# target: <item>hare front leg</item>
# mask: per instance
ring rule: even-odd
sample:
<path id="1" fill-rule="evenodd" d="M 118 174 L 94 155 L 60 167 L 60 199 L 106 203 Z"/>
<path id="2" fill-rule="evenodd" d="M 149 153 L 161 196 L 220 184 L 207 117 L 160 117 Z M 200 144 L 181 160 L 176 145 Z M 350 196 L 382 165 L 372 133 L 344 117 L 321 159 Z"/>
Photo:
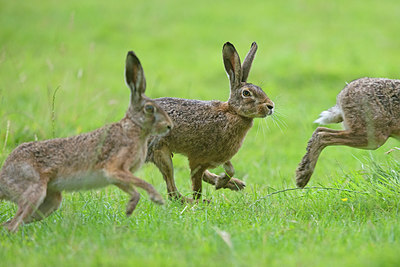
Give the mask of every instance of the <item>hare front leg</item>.
<path id="1" fill-rule="evenodd" d="M 131 216 L 131 215 L 135 209 L 140 199 L 140 195 L 137 191 L 132 184 L 122 183 L 116 183 L 115 185 L 125 192 L 129 195 L 131 196 L 131 197 L 126 207 L 126 214 L 128 217 Z"/>
<path id="2" fill-rule="evenodd" d="M 134 186 L 138 187 L 143 189 L 149 194 L 150 200 L 157 204 L 162 205 L 164 204 L 164 201 L 162 197 L 156 189 L 149 183 L 129 173 L 131 176 Z"/>
<path id="3" fill-rule="evenodd" d="M 153 154 L 151 161 L 155 164 L 162 174 L 167 186 L 168 198 L 173 199 L 180 200 L 184 202 L 191 202 L 187 198 L 183 197 L 179 192 L 175 184 L 174 179 L 173 165 L 171 155 L 171 153 L 166 146 L 158 149 L 154 149 Z"/>
<path id="4" fill-rule="evenodd" d="M 386 141 L 389 136 L 382 133 L 371 138 L 366 130 L 365 131 L 355 132 L 350 130 L 340 131 L 322 127 L 317 127 L 308 143 L 307 151 L 299 165 L 296 171 L 296 182 L 297 186 L 303 188 L 309 181 L 316 165 L 316 163 L 320 154 L 325 147 L 335 145 L 343 145 L 357 148 L 370 149 L 375 149 L 382 145 Z"/>
<path id="5" fill-rule="evenodd" d="M 239 179 L 233 178 L 234 172 L 234 168 L 231 162 L 227 160 L 223 165 L 225 172 L 219 176 L 207 170 L 205 172 L 203 176 L 203 180 L 208 183 L 216 186 L 216 189 L 227 188 L 236 191 L 244 189 L 245 185 L 245 183 Z"/>
<path id="6" fill-rule="evenodd" d="M 164 204 L 162 197 L 155 189 L 152 185 L 141 179 L 135 176 L 128 171 L 124 171 L 121 170 L 117 171 L 112 171 L 107 173 L 117 181 L 114 184 L 122 190 L 130 195 L 131 197 L 126 210 L 127 216 L 131 215 L 140 199 L 140 194 L 136 190 L 134 186 L 139 187 L 145 190 L 148 194 L 151 200 L 157 204 Z"/>
<path id="7" fill-rule="evenodd" d="M 193 194 L 193 199 L 196 200 L 200 198 L 201 198 L 202 188 L 202 180 L 205 170 L 206 172 L 207 167 L 191 162 L 189 158 L 189 163 L 191 171 L 192 188 Z"/>
<path id="8" fill-rule="evenodd" d="M 234 174 L 234 168 L 230 161 L 228 161 L 223 164 L 223 167 L 225 171 L 226 172 L 221 175 L 220 175 L 218 180 L 216 182 L 215 186 L 217 190 L 226 186 L 229 181 Z"/>

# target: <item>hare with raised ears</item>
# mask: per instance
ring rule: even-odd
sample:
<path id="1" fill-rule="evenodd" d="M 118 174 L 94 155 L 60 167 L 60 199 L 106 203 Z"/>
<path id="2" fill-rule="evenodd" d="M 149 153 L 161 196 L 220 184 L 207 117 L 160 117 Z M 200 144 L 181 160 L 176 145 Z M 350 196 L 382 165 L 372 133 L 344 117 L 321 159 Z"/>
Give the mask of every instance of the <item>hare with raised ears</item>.
<path id="1" fill-rule="evenodd" d="M 160 170 L 166 182 L 169 197 L 186 201 L 192 201 L 182 197 L 175 185 L 172 160 L 172 153 L 179 153 L 188 157 L 191 172 L 192 188 L 194 192 L 194 199 L 198 199 L 201 195 L 202 189 L 202 180 L 219 188 L 228 188 L 232 190 L 239 190 L 244 188 L 245 184 L 240 180 L 233 178 L 234 170 L 230 160 L 238 151 L 241 146 L 247 132 L 252 127 L 254 118 L 263 118 L 273 113 L 274 104 L 260 87 L 246 82 L 258 46 L 253 42 L 242 66 L 238 53 L 232 44 L 228 42 L 223 45 L 223 60 L 230 82 L 230 96 L 228 102 L 212 101 L 204 101 L 173 98 L 154 99 L 169 115 L 173 119 L 174 127 L 169 134 L 163 137 L 152 137 L 149 143 L 149 150 L 147 161 L 153 162 Z M 222 163 L 226 173 L 217 176 L 207 170 L 221 165 Z"/>
<path id="2" fill-rule="evenodd" d="M 350 83 L 338 94 L 336 105 L 328 110 L 321 113 L 320 118 L 314 122 L 321 124 L 326 124 L 343 122 L 345 130 L 335 130 L 323 127 L 317 127 L 308 143 L 307 152 L 300 163 L 296 171 L 296 182 L 298 187 L 304 187 L 308 182 L 314 170 L 316 163 L 321 152 L 325 147 L 335 145 L 344 145 L 357 148 L 374 150 L 384 144 L 390 136 L 400 140 L 400 80 L 385 79 L 379 78 L 361 78 Z"/>
<path id="3" fill-rule="evenodd" d="M 158 204 L 164 204 L 161 196 L 152 185 L 132 175 L 145 161 L 147 149 L 147 142 L 150 135 L 166 134 L 173 126 L 171 119 L 155 102 L 144 95 L 146 84 L 142 67 L 139 60 L 133 52 L 127 53 L 125 74 L 126 82 L 131 91 L 130 105 L 124 118 L 120 121 L 103 127 L 91 132 L 72 137 L 25 143 L 14 149 L 6 160 L 0 173 L 0 199 L 5 199 L 17 203 L 18 207 L 17 213 L 13 219 L 5 223 L 9 230 L 13 232 L 17 230 L 20 224 L 42 219 L 48 216 L 58 208 L 62 200 L 61 191 L 66 191 L 96 188 L 112 184 L 117 186 L 131 196 L 126 209 L 127 216 L 131 215 L 141 197 L 134 187 L 140 187 L 148 193 L 151 200 Z"/>

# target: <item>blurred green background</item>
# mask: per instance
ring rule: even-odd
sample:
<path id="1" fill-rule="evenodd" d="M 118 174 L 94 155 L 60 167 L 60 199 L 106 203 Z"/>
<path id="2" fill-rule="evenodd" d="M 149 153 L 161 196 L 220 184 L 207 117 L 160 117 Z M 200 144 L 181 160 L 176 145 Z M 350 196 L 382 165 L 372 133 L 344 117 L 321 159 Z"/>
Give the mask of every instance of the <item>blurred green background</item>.
<path id="1" fill-rule="evenodd" d="M 254 40 L 259 47 L 248 81 L 262 87 L 276 105 L 277 118 L 257 119 L 238 154 L 232 160 L 236 170 L 236 176 L 247 181 L 246 193 L 215 191 L 211 186 L 205 185 L 205 194 L 211 198 L 257 196 L 272 188 L 294 187 L 294 171 L 305 151 L 306 144 L 316 126 L 313 122 L 321 112 L 334 105 L 337 93 L 349 82 L 360 77 L 400 78 L 400 4 L 397 0 L 333 1 L 301 0 L 277 1 L 180 1 L 149 0 L 145 1 L 53 1 L 49 0 L 11 1 L 0 0 L 0 162 L 21 142 L 69 136 L 89 131 L 122 118 L 128 105 L 129 91 L 125 85 L 123 73 L 125 57 L 128 50 L 133 50 L 141 60 L 147 80 L 147 95 L 152 98 L 168 96 L 206 100 L 228 100 L 229 84 L 222 62 L 222 45 L 227 41 L 233 43 L 243 59 Z M 381 149 L 371 152 L 344 147 L 329 147 L 322 154 L 310 184 L 330 186 L 347 173 L 360 170 L 370 161 L 380 162 L 399 157 L 395 152 L 389 156 L 383 153 L 399 143 L 391 139 Z M 174 159 L 177 186 L 183 194 L 191 194 L 188 164 L 184 157 L 177 155 Z M 154 166 L 147 164 L 137 175 L 152 183 L 166 197 L 166 188 L 161 175 Z M 3 221 L 13 215 L 13 206 L 4 206 L 2 213 Z M 13 240 L 15 246 L 23 250 L 23 244 Z M 301 265 L 312 265 L 310 261 L 304 260 Z"/>

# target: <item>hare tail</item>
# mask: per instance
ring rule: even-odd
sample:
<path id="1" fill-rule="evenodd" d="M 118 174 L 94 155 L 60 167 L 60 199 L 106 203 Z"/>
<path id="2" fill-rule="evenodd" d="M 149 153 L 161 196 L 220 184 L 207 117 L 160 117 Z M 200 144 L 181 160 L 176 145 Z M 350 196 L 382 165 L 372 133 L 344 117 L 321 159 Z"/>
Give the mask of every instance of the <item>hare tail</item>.
<path id="1" fill-rule="evenodd" d="M 314 121 L 314 123 L 320 124 L 322 125 L 334 123 L 339 123 L 343 121 L 343 114 L 341 109 L 337 106 L 337 105 L 327 110 L 322 112 L 317 120 Z"/>

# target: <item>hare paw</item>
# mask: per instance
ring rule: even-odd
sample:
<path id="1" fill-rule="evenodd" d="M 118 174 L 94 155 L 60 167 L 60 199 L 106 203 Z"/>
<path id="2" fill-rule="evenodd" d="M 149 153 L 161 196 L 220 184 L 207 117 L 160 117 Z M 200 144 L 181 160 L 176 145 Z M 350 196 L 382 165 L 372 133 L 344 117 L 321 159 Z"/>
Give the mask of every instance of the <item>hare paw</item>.
<path id="1" fill-rule="evenodd" d="M 236 178 L 231 178 L 228 182 L 223 188 L 227 188 L 234 191 L 238 191 L 243 190 L 246 186 L 244 182 Z"/>
<path id="2" fill-rule="evenodd" d="M 211 200 L 205 199 L 192 199 L 192 204 L 198 204 L 202 202 L 204 204 L 210 204 L 211 202 Z"/>
<path id="3" fill-rule="evenodd" d="M 202 202 L 203 200 L 203 204 L 210 204 L 211 202 L 211 200 L 207 199 L 203 199 Z"/>
<path id="4" fill-rule="evenodd" d="M 216 179 L 215 186 L 216 190 L 223 188 L 227 188 L 226 187 L 229 182 L 231 178 L 224 174 L 220 176 Z"/>
<path id="5" fill-rule="evenodd" d="M 298 168 L 296 171 L 296 185 L 301 188 L 303 188 L 306 186 L 310 179 L 312 174 L 313 174 L 313 169 L 307 168 Z"/>
<path id="6" fill-rule="evenodd" d="M 9 231 L 10 231 L 10 226 L 11 220 L 7 220 L 9 221 L 6 221 L 2 223 L 1 222 L 1 226 L 5 228 Z"/>
<path id="7" fill-rule="evenodd" d="M 174 193 L 176 194 L 169 194 L 168 199 L 169 197 L 169 200 L 173 201 L 177 201 L 183 203 L 181 204 L 193 203 L 193 199 L 188 198 L 183 196 L 179 193 Z"/>
<path id="8" fill-rule="evenodd" d="M 12 220 L 9 220 L 5 222 L 0 225 L 7 229 L 10 233 L 14 233 L 17 232 L 19 225 Z"/>
<path id="9" fill-rule="evenodd" d="M 150 200 L 157 204 L 162 205 L 164 205 L 164 201 L 161 195 L 158 192 L 150 194 Z"/>
<path id="10" fill-rule="evenodd" d="M 9 221 L 6 221 L 0 224 L 0 226 L 5 227 L 6 227 L 10 224 L 11 220 L 7 220 Z"/>

